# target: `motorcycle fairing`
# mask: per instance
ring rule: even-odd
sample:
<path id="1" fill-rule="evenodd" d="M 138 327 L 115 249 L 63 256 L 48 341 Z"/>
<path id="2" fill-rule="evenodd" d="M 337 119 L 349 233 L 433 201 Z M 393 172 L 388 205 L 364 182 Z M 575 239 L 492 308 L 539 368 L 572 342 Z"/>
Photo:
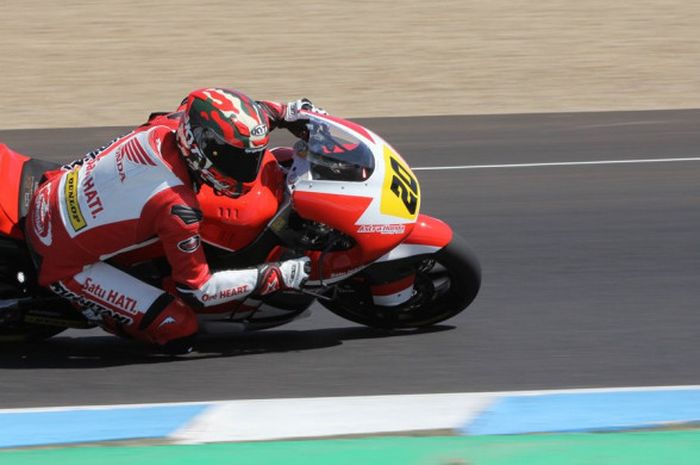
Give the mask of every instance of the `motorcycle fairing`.
<path id="1" fill-rule="evenodd" d="M 453 236 L 453 232 L 449 225 L 438 219 L 430 216 L 421 214 L 418 218 L 417 222 L 410 234 L 403 242 L 375 261 L 375 263 L 383 262 L 401 259 L 413 256 L 431 254 L 436 252 L 449 244 Z"/>
<path id="2" fill-rule="evenodd" d="M 18 225 L 19 219 L 19 190 L 23 165 L 30 159 L 13 151 L 4 144 L 0 144 L 0 172 L 3 176 L 3 187 L 0 191 L 0 233 L 18 239 L 22 239 L 22 234 Z"/>
<path id="3" fill-rule="evenodd" d="M 284 198 L 284 177 L 278 166 L 274 156 L 268 151 L 264 156 L 261 168 L 257 178 L 249 184 L 250 190 L 240 197 L 234 198 L 218 195 L 208 186 L 203 185 L 198 196 L 203 215 L 201 234 L 204 241 L 219 248 L 230 251 L 240 250 L 253 242 L 259 236 L 276 213 Z"/>
<path id="4" fill-rule="evenodd" d="M 363 144 L 373 153 L 373 168 L 369 177 L 340 181 L 328 178 L 324 179 L 313 171 L 314 160 L 308 152 L 314 150 L 310 143 L 296 158 L 288 179 L 294 209 L 304 218 L 328 225 L 350 236 L 358 244 L 350 250 L 324 253 L 322 276 L 320 270 L 314 269 L 311 276 L 312 281 L 334 281 L 355 273 L 388 253 L 410 237 L 419 216 L 420 204 L 420 189 L 417 179 L 401 156 L 379 136 L 344 120 L 313 114 L 310 118 L 311 124 L 320 126 L 319 132 L 326 131 L 326 141 L 331 144 L 343 142 L 345 148 Z M 333 152 L 334 158 L 342 158 L 342 145 L 339 153 Z M 314 157 L 323 157 L 323 153 L 313 153 Z M 331 150 L 327 145 L 320 144 L 322 149 Z M 313 256 L 318 252 L 311 255 L 314 262 L 321 258 Z"/>

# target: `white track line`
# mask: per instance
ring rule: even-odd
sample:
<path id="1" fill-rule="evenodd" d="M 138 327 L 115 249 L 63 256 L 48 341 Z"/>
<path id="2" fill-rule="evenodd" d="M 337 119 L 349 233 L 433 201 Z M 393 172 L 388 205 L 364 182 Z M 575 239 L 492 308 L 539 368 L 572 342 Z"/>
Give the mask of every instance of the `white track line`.
<path id="1" fill-rule="evenodd" d="M 236 400 L 224 399 L 197 401 L 179 402 L 134 403 L 128 404 L 110 404 L 74 405 L 47 407 L 0 408 L 0 414 L 11 413 L 51 412 L 60 411 L 91 410 L 104 410 L 114 408 L 142 408 L 197 405 L 206 405 L 268 401 L 280 401 L 285 403 L 311 399 L 335 399 L 339 400 L 361 398 L 372 398 L 382 400 L 389 398 L 399 398 L 403 397 L 416 398 L 429 398 L 433 396 L 480 396 L 484 395 L 495 396 L 531 396 L 557 394 L 567 394 L 627 392 L 665 391 L 688 390 L 700 390 L 700 384 L 694 385 L 637 386 L 627 387 L 568 388 L 564 389 L 547 389 L 504 391 L 491 391 L 459 393 L 434 393 L 391 395 L 346 396 L 267 399 L 244 399 Z"/>
<path id="2" fill-rule="evenodd" d="M 413 171 L 459 170 L 476 169 L 514 168 L 544 167 L 567 166 L 594 165 L 627 164 L 656 163 L 681 162 L 700 161 L 700 157 L 691 157 L 687 158 L 669 158 L 647 159 L 609 160 L 587 161 L 565 162 L 535 163 L 507 164 L 477 165 L 434 166 L 422 167 L 412 167 Z"/>

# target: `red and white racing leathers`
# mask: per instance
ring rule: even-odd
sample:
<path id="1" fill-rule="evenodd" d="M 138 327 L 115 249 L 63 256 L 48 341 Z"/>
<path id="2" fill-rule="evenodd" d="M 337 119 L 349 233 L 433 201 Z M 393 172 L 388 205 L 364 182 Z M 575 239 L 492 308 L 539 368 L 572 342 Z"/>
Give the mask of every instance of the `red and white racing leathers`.
<path id="1" fill-rule="evenodd" d="M 107 328 L 146 341 L 159 344 L 192 335 L 197 331 L 196 315 L 188 304 L 211 306 L 245 298 L 268 280 L 277 282 L 278 276 L 266 275 L 255 269 L 210 272 L 201 244 L 199 225 L 202 218 L 192 180 L 176 145 L 173 122 L 161 117 L 63 169 L 47 174 L 48 179 L 35 194 L 26 224 L 26 232 L 31 247 L 41 259 L 39 284 L 79 304 L 86 314 Z M 103 262 L 112 256 L 157 242 L 161 242 L 180 296 L 184 301 Z M 272 127 L 279 127 L 281 105 L 264 103 Z"/>

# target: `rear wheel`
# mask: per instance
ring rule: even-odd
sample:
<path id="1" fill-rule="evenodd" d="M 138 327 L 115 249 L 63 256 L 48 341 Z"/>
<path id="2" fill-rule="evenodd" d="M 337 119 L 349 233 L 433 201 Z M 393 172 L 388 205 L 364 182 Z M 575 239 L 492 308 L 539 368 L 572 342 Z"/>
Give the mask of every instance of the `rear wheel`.
<path id="1" fill-rule="evenodd" d="M 34 342 L 50 338 L 66 330 L 68 328 L 54 326 L 26 323 L 20 323 L 22 324 L 4 325 L 0 326 L 0 344 L 5 343 L 11 343 Z"/>
<path id="2" fill-rule="evenodd" d="M 455 234 L 448 245 L 433 255 L 426 256 L 415 263 L 416 276 L 413 295 L 407 302 L 394 307 L 378 306 L 374 304 L 367 279 L 361 274 L 340 284 L 333 300 L 319 300 L 320 303 L 334 313 L 348 320 L 372 327 L 388 329 L 405 329 L 426 327 L 453 317 L 468 307 L 476 297 L 481 283 L 481 274 L 479 262 L 462 237 Z"/>
<path id="3" fill-rule="evenodd" d="M 34 296 L 30 289 L 34 288 L 33 283 L 35 279 L 34 268 L 24 244 L 18 241 L 3 238 L 0 242 L 0 300 L 23 299 Z M 41 315 L 41 309 L 24 309 L 0 308 L 0 343 L 11 342 L 22 342 L 35 341 L 49 338 L 67 329 L 65 326 L 59 326 L 40 323 L 49 320 Z M 54 295 L 51 299 L 57 305 L 70 305 L 67 301 L 58 300 Z M 66 306 L 65 311 L 71 311 Z"/>

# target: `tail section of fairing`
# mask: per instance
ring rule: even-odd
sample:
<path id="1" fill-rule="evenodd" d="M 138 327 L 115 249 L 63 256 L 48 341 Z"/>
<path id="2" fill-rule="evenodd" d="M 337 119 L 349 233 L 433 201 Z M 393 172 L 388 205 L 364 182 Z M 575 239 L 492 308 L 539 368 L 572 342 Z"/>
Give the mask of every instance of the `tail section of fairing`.
<path id="1" fill-rule="evenodd" d="M 23 168 L 29 157 L 24 156 L 12 150 L 6 144 L 0 144 L 0 235 L 9 236 L 16 239 L 22 239 L 23 235 L 19 225 L 20 213 L 20 202 L 19 195 Z"/>
<path id="2" fill-rule="evenodd" d="M 25 238 L 21 227 L 21 219 L 27 214 L 32 196 L 39 184 L 45 172 L 58 168 L 60 164 L 53 162 L 30 158 L 19 153 L 0 143 L 0 235 L 20 240 Z"/>

